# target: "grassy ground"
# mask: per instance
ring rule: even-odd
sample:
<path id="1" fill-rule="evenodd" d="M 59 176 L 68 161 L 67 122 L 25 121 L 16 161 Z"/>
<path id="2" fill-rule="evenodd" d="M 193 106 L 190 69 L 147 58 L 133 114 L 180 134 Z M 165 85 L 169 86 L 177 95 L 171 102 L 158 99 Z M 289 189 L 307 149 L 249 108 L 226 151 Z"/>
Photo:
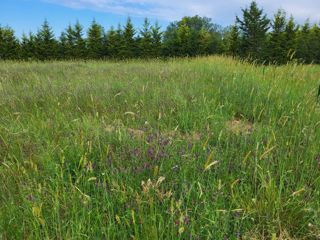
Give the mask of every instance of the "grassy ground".
<path id="1" fill-rule="evenodd" d="M 279 239 L 320 239 L 320 111 L 316 98 L 319 81 L 320 66 L 308 66 L 258 67 L 221 57 L 206 58 L 165 61 L 135 61 L 127 63 L 87 62 L 22 63 L 10 62 L 0 62 L 0 239 Z"/>

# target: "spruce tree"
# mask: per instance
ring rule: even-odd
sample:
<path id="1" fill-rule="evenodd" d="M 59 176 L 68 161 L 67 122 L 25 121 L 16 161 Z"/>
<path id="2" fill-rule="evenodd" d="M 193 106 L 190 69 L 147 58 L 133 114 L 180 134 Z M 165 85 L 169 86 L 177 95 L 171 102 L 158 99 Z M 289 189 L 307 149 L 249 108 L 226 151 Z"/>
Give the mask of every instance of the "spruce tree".
<path id="1" fill-rule="evenodd" d="M 119 57 L 119 45 L 121 37 L 121 32 L 120 34 L 115 30 L 113 26 L 112 26 L 108 32 L 107 31 L 106 38 L 106 45 L 108 56 L 109 57 L 115 59 Z"/>
<path id="2" fill-rule="evenodd" d="M 65 51 L 66 59 L 85 59 L 87 56 L 87 52 L 86 43 L 83 37 L 83 28 L 81 24 L 80 24 L 78 20 L 74 26 L 69 25 L 65 31 L 66 42 Z"/>
<path id="3" fill-rule="evenodd" d="M 59 43 L 58 54 L 59 59 L 67 59 L 68 57 L 67 53 L 68 55 L 69 51 L 68 53 L 68 41 L 67 36 L 65 32 L 62 32 L 59 39 Z"/>
<path id="4" fill-rule="evenodd" d="M 133 58 L 136 51 L 136 45 L 134 35 L 135 37 L 135 31 L 132 23 L 130 17 L 129 19 L 128 17 L 127 22 L 124 28 L 122 36 L 123 38 L 123 45 L 121 46 L 120 53 L 120 57 L 127 59 L 128 58 Z"/>
<path id="5" fill-rule="evenodd" d="M 70 25 L 69 24 L 67 28 L 65 31 L 65 48 L 64 46 L 65 53 L 65 58 L 68 59 L 73 59 L 77 58 L 75 53 L 76 47 L 75 32 L 72 26 Z"/>
<path id="6" fill-rule="evenodd" d="M 103 31 L 102 44 L 102 52 L 101 54 L 103 59 L 106 59 L 110 57 L 109 55 L 108 48 L 108 41 L 107 32 Z"/>
<path id="7" fill-rule="evenodd" d="M 151 29 L 149 20 L 146 18 L 145 18 L 142 30 L 140 32 L 140 38 L 141 38 L 139 42 L 139 50 L 140 54 L 139 55 L 144 58 L 152 57 L 153 47 L 152 31 Z"/>
<path id="8" fill-rule="evenodd" d="M 234 56 L 234 57 L 239 55 L 240 51 L 240 44 L 241 46 L 239 31 L 237 25 L 233 25 L 230 30 L 227 34 L 226 41 L 225 46 L 226 44 L 226 53 L 229 55 Z"/>
<path id="9" fill-rule="evenodd" d="M 51 27 L 50 28 L 49 24 L 47 20 L 45 20 L 40 30 L 38 30 L 36 37 L 36 50 L 37 58 L 41 60 L 45 60 L 56 59 L 58 56 L 58 45 Z"/>
<path id="10" fill-rule="evenodd" d="M 21 50 L 21 58 L 25 60 L 32 60 L 37 59 L 36 46 L 36 36 L 34 36 L 34 34 L 30 32 L 28 36 L 24 34 L 23 33 L 20 46 Z"/>
<path id="11" fill-rule="evenodd" d="M 309 47 L 311 51 L 310 56 L 312 62 L 318 64 L 320 64 L 320 30 L 319 25 L 315 24 L 311 27 L 310 31 L 309 42 Z"/>
<path id="12" fill-rule="evenodd" d="M 297 32 L 296 41 L 297 46 L 296 51 L 296 55 L 299 61 L 306 63 L 311 63 L 312 61 L 312 56 L 311 58 L 312 53 L 310 53 L 314 50 L 310 49 L 309 43 L 310 45 L 310 24 L 308 20 L 307 20 L 304 25 L 300 27 L 299 31 Z"/>
<path id="13" fill-rule="evenodd" d="M 26 60 L 30 59 L 29 52 L 27 49 L 29 39 L 28 38 L 26 34 L 24 33 L 23 33 L 21 38 L 20 49 L 20 55 L 21 59 Z"/>
<path id="14" fill-rule="evenodd" d="M 152 41 L 152 52 L 151 56 L 154 57 L 160 57 L 162 54 L 162 36 L 163 34 L 160 29 L 161 29 L 157 21 L 154 26 L 151 27 Z"/>
<path id="15" fill-rule="evenodd" d="M 242 19 L 236 16 L 236 21 L 240 30 L 242 38 L 242 45 L 241 47 L 242 51 L 242 55 L 250 58 L 253 60 L 258 60 L 263 61 L 265 58 L 266 43 L 267 37 L 267 32 L 269 29 L 270 21 L 264 13 L 263 10 L 258 8 L 257 4 L 254 0 L 247 9 L 242 9 L 243 16 Z"/>
<path id="16" fill-rule="evenodd" d="M 99 24 L 94 20 L 88 30 L 87 46 L 88 52 L 88 58 L 93 59 L 99 59 L 103 57 L 103 44 L 104 46 L 103 37 L 104 35 L 102 26 Z"/>
<path id="17" fill-rule="evenodd" d="M 74 58 L 79 59 L 85 59 L 87 56 L 87 51 L 86 42 L 84 38 L 83 37 L 84 33 L 83 32 L 83 26 L 77 21 L 73 28 L 72 34 L 74 43 L 73 44 L 73 54 Z"/>
<path id="18" fill-rule="evenodd" d="M 272 28 L 272 31 L 270 35 L 269 46 L 268 50 L 269 49 L 268 53 L 270 62 L 280 64 L 286 63 L 287 59 L 287 53 L 285 48 L 286 44 L 286 37 L 285 32 L 287 23 L 286 22 L 286 15 L 284 11 L 282 10 L 278 10 L 274 17 L 274 18 L 271 24 Z"/>
<path id="19" fill-rule="evenodd" d="M 1 27 L 0 25 L 0 59 L 8 60 L 19 59 L 19 42 L 17 38 L 15 36 L 13 29 L 12 29 L 9 27 Z"/>
<path id="20" fill-rule="evenodd" d="M 286 25 L 285 30 L 285 42 L 286 42 L 285 46 L 286 60 L 289 61 L 293 60 L 296 56 L 296 34 L 298 29 L 294 21 L 294 19 L 292 15 Z"/>

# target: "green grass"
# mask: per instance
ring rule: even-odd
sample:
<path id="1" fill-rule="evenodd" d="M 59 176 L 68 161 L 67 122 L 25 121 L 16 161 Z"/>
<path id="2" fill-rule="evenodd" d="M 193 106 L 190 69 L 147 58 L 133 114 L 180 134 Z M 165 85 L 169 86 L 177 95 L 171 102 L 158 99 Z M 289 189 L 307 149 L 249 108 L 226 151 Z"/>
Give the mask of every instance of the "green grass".
<path id="1" fill-rule="evenodd" d="M 316 98 L 319 82 L 320 66 L 309 65 L 265 66 L 256 66 L 221 57 L 204 58 L 163 61 L 101 62 L 68 62 L 34 63 L 0 62 L 0 239 L 255 239 L 320 239 L 320 108 Z"/>

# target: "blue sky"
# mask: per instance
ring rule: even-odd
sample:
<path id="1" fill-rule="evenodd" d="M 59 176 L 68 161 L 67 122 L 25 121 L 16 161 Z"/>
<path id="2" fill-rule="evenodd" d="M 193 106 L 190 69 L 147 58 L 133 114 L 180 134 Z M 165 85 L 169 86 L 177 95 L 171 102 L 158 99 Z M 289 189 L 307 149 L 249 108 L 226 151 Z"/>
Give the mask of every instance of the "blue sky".
<path id="1" fill-rule="evenodd" d="M 36 31 L 45 18 L 48 20 L 57 35 L 70 23 L 73 24 L 78 20 L 87 28 L 94 18 L 106 28 L 108 28 L 112 25 L 117 26 L 118 23 L 124 24 L 129 15 L 137 27 L 141 27 L 144 17 L 148 17 L 153 22 L 157 20 L 164 27 L 171 21 L 177 20 L 186 15 L 191 16 L 196 14 L 212 18 L 215 23 L 225 26 L 233 23 L 236 15 L 241 13 L 241 8 L 247 6 L 251 0 L 160 0 L 61 0 L 0 0 L 0 25 L 10 25 L 16 31 L 18 36 L 21 36 L 22 32 Z M 320 22 L 320 1 L 316 0 L 282 0 L 281 3 L 277 0 L 257 0 L 258 4 L 263 7 L 270 17 L 279 8 L 283 8 L 289 14 L 293 14 L 297 21 L 301 23 L 306 19 L 309 18 L 311 22 Z"/>

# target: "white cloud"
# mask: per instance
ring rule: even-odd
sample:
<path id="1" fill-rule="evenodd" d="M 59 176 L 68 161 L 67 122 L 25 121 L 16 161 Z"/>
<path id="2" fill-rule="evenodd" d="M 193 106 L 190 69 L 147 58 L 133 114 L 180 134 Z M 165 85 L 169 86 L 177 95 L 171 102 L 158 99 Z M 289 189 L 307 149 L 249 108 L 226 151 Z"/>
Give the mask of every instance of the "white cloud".
<path id="1" fill-rule="evenodd" d="M 236 14 L 241 14 L 241 8 L 248 6 L 251 0 L 196 0 L 198 1 L 192 0 L 42 0 L 49 2 L 62 5 L 67 7 L 83 9 L 89 9 L 97 11 L 108 12 L 134 16 L 152 17 L 167 20 L 176 20 L 186 15 L 190 16 L 196 14 L 213 18 L 214 21 L 223 24 L 228 24 L 233 22 Z M 279 8 L 286 10 L 288 14 L 292 14 L 299 22 L 302 22 L 308 18 L 313 22 L 320 22 L 320 1 L 310 0 L 282 0 L 281 3 L 277 0 L 257 0 L 258 4 L 263 7 L 270 16 Z"/>

